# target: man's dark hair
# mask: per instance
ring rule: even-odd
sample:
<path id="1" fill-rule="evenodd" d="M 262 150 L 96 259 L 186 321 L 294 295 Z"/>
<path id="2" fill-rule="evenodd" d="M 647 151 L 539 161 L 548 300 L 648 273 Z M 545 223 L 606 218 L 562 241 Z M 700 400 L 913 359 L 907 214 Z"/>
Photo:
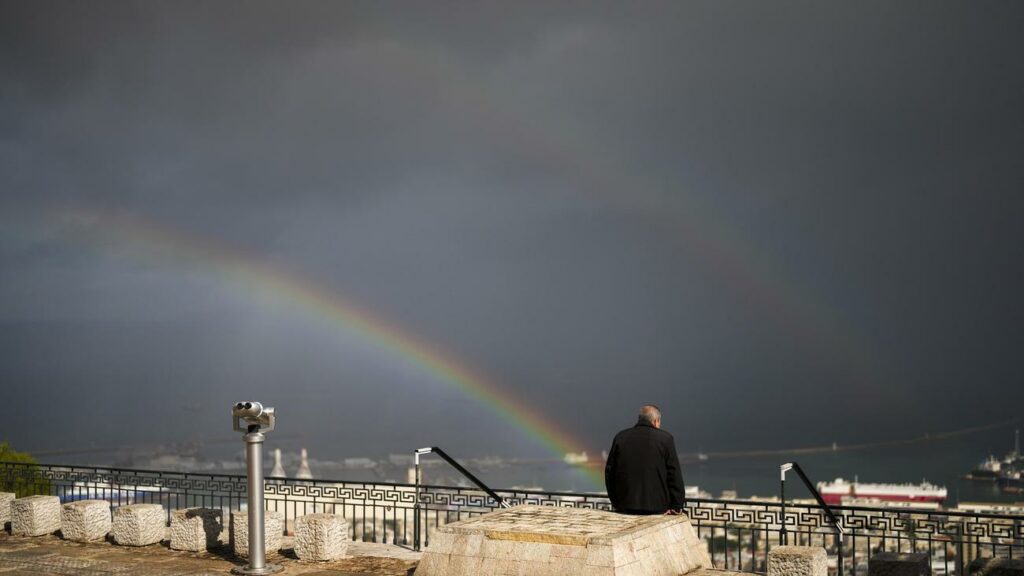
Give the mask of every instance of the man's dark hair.
<path id="1" fill-rule="evenodd" d="M 639 420 L 653 426 L 656 422 L 661 420 L 661 412 L 659 408 L 651 403 L 643 406 L 640 410 L 639 416 Z"/>

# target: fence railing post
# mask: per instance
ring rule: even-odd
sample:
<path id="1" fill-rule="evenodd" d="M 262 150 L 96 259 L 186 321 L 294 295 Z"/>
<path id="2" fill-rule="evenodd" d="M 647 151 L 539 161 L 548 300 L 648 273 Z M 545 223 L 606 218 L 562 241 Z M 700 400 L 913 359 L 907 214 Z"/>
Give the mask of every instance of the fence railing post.
<path id="1" fill-rule="evenodd" d="M 962 521 L 956 523 L 957 543 L 957 566 L 958 566 L 956 574 L 959 576 L 965 576 L 964 553 L 964 534 Z"/>
<path id="2" fill-rule="evenodd" d="M 421 509 L 420 498 L 421 470 L 420 465 L 420 455 L 430 452 L 428 448 L 417 449 L 414 453 L 415 476 L 414 483 L 414 515 L 413 524 L 414 538 L 413 549 L 418 552 L 421 551 L 421 523 L 422 521 L 420 513 Z"/>
<path id="3" fill-rule="evenodd" d="M 781 479 L 780 486 L 780 500 L 781 504 L 780 519 L 780 545 L 788 545 L 788 537 L 786 527 L 786 507 L 785 488 L 786 472 L 792 469 L 792 464 L 787 463 L 780 466 Z"/>

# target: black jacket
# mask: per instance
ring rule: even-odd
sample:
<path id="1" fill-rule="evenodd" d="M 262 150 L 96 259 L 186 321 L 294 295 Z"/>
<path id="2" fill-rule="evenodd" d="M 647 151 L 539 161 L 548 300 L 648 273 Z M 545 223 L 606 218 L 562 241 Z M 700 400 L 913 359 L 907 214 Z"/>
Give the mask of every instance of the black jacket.
<path id="1" fill-rule="evenodd" d="M 676 510 L 683 508 L 685 500 L 683 479 L 673 438 L 671 434 L 641 421 L 633 427 L 619 432 L 615 437 L 608 455 L 605 471 L 606 488 L 615 511 L 638 514 L 659 514 L 671 509 Z"/>

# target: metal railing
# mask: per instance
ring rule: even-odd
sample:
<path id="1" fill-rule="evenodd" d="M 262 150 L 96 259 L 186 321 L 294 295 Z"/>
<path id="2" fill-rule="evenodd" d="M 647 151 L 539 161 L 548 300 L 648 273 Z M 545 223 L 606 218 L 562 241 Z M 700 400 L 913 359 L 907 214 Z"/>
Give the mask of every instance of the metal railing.
<path id="1" fill-rule="evenodd" d="M 416 552 L 421 550 L 422 517 L 420 513 L 421 507 L 421 479 L 420 460 L 422 456 L 433 453 L 440 457 L 486 494 L 500 507 L 509 508 L 510 504 L 473 474 L 443 450 L 436 446 L 417 449 L 414 453 L 415 471 L 415 496 L 413 538 L 413 548 Z"/>
<path id="2" fill-rule="evenodd" d="M 879 551 L 926 552 L 931 560 L 932 573 L 966 575 L 969 561 L 981 557 L 1024 558 L 1024 516 L 892 507 L 834 506 L 831 510 L 846 532 L 838 536 L 824 509 L 812 501 L 750 501 L 714 499 L 687 499 L 687 513 L 717 568 L 766 573 L 768 551 L 782 542 L 783 526 L 790 544 L 824 546 L 829 553 L 831 573 L 838 573 L 838 546 L 841 541 L 846 551 L 843 563 L 846 575 L 865 575 L 870 556 Z M 417 515 L 422 528 L 420 543 L 428 547 L 434 527 L 495 510 L 501 506 L 492 496 L 476 488 L 422 485 L 417 498 L 415 484 L 266 478 L 265 506 L 284 513 L 286 531 L 293 529 L 295 518 L 318 511 L 344 515 L 349 521 L 351 539 L 414 547 L 416 540 L 413 529 Z M 159 503 L 166 507 L 169 521 L 171 510 L 198 506 L 237 510 L 245 506 L 246 478 L 239 475 L 201 474 L 98 467 L 29 464 L 0 462 L 0 491 L 10 491 L 10 487 L 60 496 L 65 501 L 90 498 L 107 499 L 117 506 L 135 502 Z M 610 510 L 610 503 L 603 494 L 510 490 L 494 490 L 495 494 L 510 505 L 529 504 Z"/>
<path id="3" fill-rule="evenodd" d="M 780 465 L 781 481 L 780 488 L 781 516 L 785 517 L 786 498 L 785 493 L 786 473 L 791 470 L 796 473 L 806 488 L 813 496 L 818 506 L 824 513 L 835 531 L 836 538 L 837 572 L 838 576 L 844 576 L 845 569 L 844 554 L 843 528 L 830 506 L 825 502 L 820 493 L 796 461 Z M 782 523 L 780 530 L 780 542 L 784 545 L 788 543 L 786 524 Z"/>

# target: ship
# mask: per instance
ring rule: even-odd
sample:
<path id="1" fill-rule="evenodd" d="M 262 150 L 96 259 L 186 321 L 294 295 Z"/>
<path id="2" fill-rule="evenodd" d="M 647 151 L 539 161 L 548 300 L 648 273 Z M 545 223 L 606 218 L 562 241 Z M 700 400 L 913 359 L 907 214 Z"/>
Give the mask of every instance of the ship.
<path id="1" fill-rule="evenodd" d="M 851 482 L 838 478 L 832 482 L 818 484 L 818 490 L 827 504 L 841 504 L 849 500 L 875 500 L 895 502 L 943 503 L 947 498 L 947 489 L 924 481 L 920 484 L 889 484 L 861 483 L 856 480 Z"/>
<path id="2" fill-rule="evenodd" d="M 1024 480 L 1021 473 L 1024 468 L 1024 455 L 1021 451 L 1020 444 L 1020 430 L 1015 430 L 1014 449 L 1001 460 L 991 455 L 983 462 L 974 468 L 965 478 L 972 480 L 980 480 L 996 482 L 1001 491 L 1016 493 L 1024 492 Z"/>
<path id="3" fill-rule="evenodd" d="M 968 474 L 967 478 L 973 480 L 995 481 L 1000 476 L 1000 472 L 1002 468 L 1002 462 L 990 454 L 987 460 L 983 461 Z"/>
<path id="4" fill-rule="evenodd" d="M 997 479 L 998 485 L 1001 491 L 1009 493 L 1024 493 L 1024 472 L 1018 471 L 1013 471 L 1011 472 L 1005 472 Z"/>
<path id="5" fill-rule="evenodd" d="M 570 452 L 566 453 L 563 459 L 566 464 L 573 465 L 586 465 L 589 460 L 587 453 L 585 451 L 577 453 Z"/>

